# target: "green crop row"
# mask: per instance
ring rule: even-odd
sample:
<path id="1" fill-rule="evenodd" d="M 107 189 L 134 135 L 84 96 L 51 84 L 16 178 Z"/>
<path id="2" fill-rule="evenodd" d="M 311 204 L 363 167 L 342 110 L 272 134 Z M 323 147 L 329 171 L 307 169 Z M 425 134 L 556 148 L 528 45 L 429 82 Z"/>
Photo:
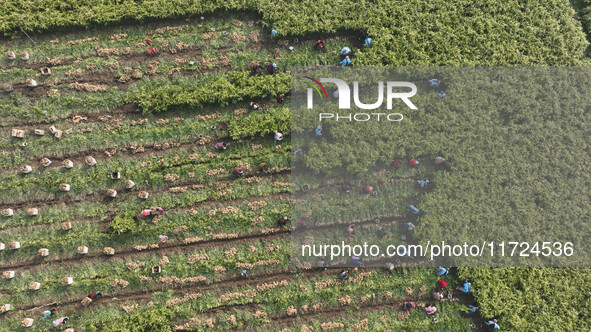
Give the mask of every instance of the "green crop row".
<path id="1" fill-rule="evenodd" d="M 0 252 L 4 262 L 13 262 L 26 258 L 33 258 L 39 248 L 49 248 L 54 257 L 71 257 L 76 255 L 75 250 L 79 245 L 85 245 L 95 252 L 109 246 L 119 248 L 139 244 L 156 242 L 159 234 L 169 234 L 172 242 L 179 241 L 188 236 L 210 237 L 217 232 L 231 233 L 240 232 L 248 233 L 265 226 L 274 225 L 277 216 L 289 214 L 289 206 L 280 200 L 260 198 L 268 205 L 255 212 L 245 203 L 236 206 L 237 211 L 227 215 L 222 212 L 210 216 L 210 211 L 228 206 L 223 202 L 229 198 L 216 196 L 214 191 L 209 192 L 192 190 L 181 194 L 164 194 L 143 203 L 135 201 L 122 203 L 117 209 L 118 213 L 110 223 L 115 233 L 102 233 L 98 223 L 93 221 L 78 223 L 69 231 L 63 231 L 59 225 L 37 228 L 24 233 L 18 229 L 6 231 L 0 234 L 0 240 L 5 243 L 17 241 L 21 242 L 21 249 Z M 289 188 L 280 187 L 276 189 L 270 181 L 264 180 L 257 184 L 229 186 L 226 190 L 231 190 L 234 198 L 243 198 L 271 195 L 289 191 Z M 193 211 L 185 211 L 180 213 L 168 212 L 156 224 L 140 225 L 150 221 L 150 218 L 142 219 L 139 214 L 143 208 L 150 206 L 161 206 L 166 209 L 189 207 L 210 198 L 219 200 L 221 205 L 200 208 L 196 207 Z M 264 224 L 253 227 L 253 219 L 263 216 Z M 124 220 L 126 227 L 116 223 L 118 218 Z"/>
<path id="2" fill-rule="evenodd" d="M 548 1 L 532 0 L 522 3 L 515 1 L 495 1 L 486 5 L 464 0 L 402 3 L 386 1 L 371 3 L 350 2 L 345 4 L 339 3 L 334 0 L 297 2 L 280 4 L 269 0 L 194 2 L 154 0 L 112 2 L 104 1 L 41 0 L 35 3 L 12 0 L 1 3 L 0 12 L 4 13 L 0 29 L 4 34 L 20 30 L 37 30 L 58 29 L 73 26 L 102 26 L 125 20 L 148 20 L 152 18 L 187 17 L 200 14 L 226 10 L 255 11 L 261 14 L 265 23 L 278 30 L 280 36 L 290 36 L 318 32 L 333 32 L 341 30 L 365 28 L 374 38 L 374 48 L 360 54 L 359 62 L 366 64 L 386 64 L 393 65 L 416 64 L 445 64 L 449 65 L 486 64 L 502 65 L 507 64 L 572 64 L 580 62 L 587 44 L 580 24 L 574 18 L 568 2 L 557 0 Z M 463 27 L 459 34 L 457 27 Z"/>
<path id="3" fill-rule="evenodd" d="M 5 194 L 1 196 L 0 201 L 6 204 L 35 199 L 48 198 L 58 199 L 66 194 L 60 192 L 59 187 L 60 183 L 67 183 L 71 185 L 71 191 L 67 193 L 69 197 L 77 198 L 91 195 L 100 196 L 105 195 L 107 189 L 114 188 L 123 193 L 123 180 L 130 179 L 138 184 L 136 189 L 162 189 L 178 183 L 177 179 L 185 182 L 190 181 L 194 183 L 209 182 L 213 179 L 229 177 L 233 168 L 243 163 L 248 163 L 252 166 L 252 170 L 245 170 L 246 174 L 256 171 L 256 166 L 265 161 L 270 166 L 289 167 L 290 152 L 286 149 L 276 149 L 272 143 L 262 143 L 266 147 L 255 151 L 246 143 L 237 143 L 233 146 L 228 148 L 230 156 L 226 156 L 222 153 L 216 157 L 207 156 L 213 149 L 197 149 L 186 151 L 173 151 L 161 154 L 154 154 L 142 159 L 128 159 L 121 157 L 114 159 L 99 167 L 80 166 L 67 170 L 56 168 L 41 171 L 44 176 L 31 176 L 19 174 L 15 176 L 7 176 L 0 187 Z M 111 172 L 120 171 L 122 178 L 121 182 L 110 179 Z M 276 166 L 269 161 L 276 156 L 287 161 Z M 179 178 L 175 179 L 165 178 L 167 174 L 177 174 Z M 220 174 L 207 174 L 220 169 L 226 170 Z M 91 188 L 86 185 L 92 181 L 95 185 Z M 156 156 L 166 156 L 165 161 L 161 158 L 152 158 Z"/>
<path id="4" fill-rule="evenodd" d="M 33 272 L 26 271 L 9 281 L 0 280 L 0 290 L 10 292 L 10 296 L 4 295 L 0 297 L 1 303 L 10 303 L 16 306 L 24 306 L 32 302 L 36 303 L 52 298 L 61 302 L 68 302 L 85 295 L 90 287 L 101 290 L 112 297 L 123 291 L 128 292 L 139 289 L 158 286 L 169 287 L 176 285 L 164 285 L 156 279 L 160 277 L 175 276 L 179 278 L 202 276 L 207 279 L 200 284 L 207 285 L 215 284 L 224 278 L 238 276 L 242 270 L 236 267 L 237 263 L 253 264 L 260 260 L 279 260 L 279 266 L 287 266 L 290 260 L 289 249 L 289 241 L 285 239 L 278 239 L 266 243 L 254 242 L 252 244 L 236 246 L 221 246 L 214 249 L 185 251 L 175 253 L 158 255 L 149 253 L 140 257 L 128 258 L 118 258 L 92 263 L 82 263 L 72 267 L 66 267 L 54 268 L 49 265 L 43 266 Z M 266 271 L 277 266 L 258 266 L 250 270 L 251 275 L 268 273 Z M 65 277 L 74 277 L 74 284 L 67 286 L 62 286 L 60 280 Z M 37 282 L 42 283 L 40 289 L 36 291 L 29 290 L 29 282 Z M 125 287 L 110 284 L 116 279 L 121 279 L 130 283 Z M 207 259 L 192 262 L 191 255 L 206 254 Z M 153 274 L 151 268 L 158 265 L 162 267 L 162 272 L 158 274 Z M 235 248 L 236 252 L 231 258 L 226 252 L 232 253 Z M 168 258 L 168 263 L 162 260 L 163 256 Z M 223 267 L 225 271 L 215 269 L 219 266 Z M 269 251 L 270 246 L 273 250 Z"/>
<path id="5" fill-rule="evenodd" d="M 420 296 L 428 296 L 431 287 L 424 290 L 423 286 L 434 284 L 436 279 L 434 275 L 418 269 L 400 269 L 392 276 L 386 277 L 379 271 L 373 271 L 354 282 L 334 282 L 335 276 L 325 277 L 297 277 L 287 281 L 287 285 L 265 290 L 258 290 L 253 287 L 245 287 L 223 291 L 205 291 L 200 298 L 192 300 L 167 308 L 165 302 L 178 296 L 169 291 L 155 293 L 152 299 L 153 303 L 151 307 L 142 305 L 128 317 L 122 311 L 116 312 L 108 307 L 93 308 L 70 314 L 73 324 L 80 323 L 85 330 L 93 331 L 97 328 L 112 330 L 127 330 L 138 315 L 145 317 L 152 317 L 157 314 L 178 319 L 195 317 L 195 312 L 206 312 L 212 309 L 239 304 L 256 303 L 260 305 L 260 310 L 270 315 L 285 315 L 289 306 L 294 306 L 299 311 L 303 311 L 303 306 L 307 305 L 310 309 L 315 304 L 320 304 L 321 310 L 342 307 L 341 301 L 349 295 L 351 303 L 350 307 L 354 308 L 365 302 L 360 297 L 375 294 L 376 303 L 390 299 L 402 299 L 410 297 L 406 293 L 408 288 L 414 291 L 410 298 L 416 299 Z M 242 296 L 238 298 L 222 301 L 220 295 L 235 292 L 247 293 L 254 291 L 252 298 Z M 159 331 L 170 331 L 175 322 L 171 320 L 166 320 L 166 324 L 159 326 Z M 16 319 L 11 321 L 6 325 L 17 324 Z M 422 323 L 430 322 L 425 315 Z M 358 277 L 357 273 L 352 273 L 351 278 Z M 258 322 L 270 322 L 264 318 Z M 145 322 L 154 324 L 159 320 Z M 37 325 L 33 330 L 40 329 Z M 326 283 L 327 287 L 321 285 Z"/>
<path id="6" fill-rule="evenodd" d="M 172 80 L 162 79 L 138 83 L 128 96 L 126 101 L 136 103 L 145 113 L 156 112 L 161 112 L 172 109 L 186 107 L 193 109 L 210 105 L 219 105 L 223 106 L 240 101 L 248 101 L 255 99 L 275 96 L 277 93 L 284 94 L 290 91 L 291 85 L 291 79 L 290 75 L 283 73 L 261 76 L 250 76 L 247 71 L 206 75 L 197 79 L 191 78 L 176 78 Z"/>
<path id="7" fill-rule="evenodd" d="M 104 49 L 118 49 L 120 57 L 103 58 L 112 60 L 116 58 L 126 61 L 124 52 L 128 47 L 131 54 L 144 53 L 149 46 L 145 43 L 144 38 L 150 38 L 153 47 L 158 48 L 162 53 L 166 54 L 179 43 L 184 43 L 211 53 L 219 52 L 219 48 L 228 48 L 232 50 L 244 49 L 248 43 L 253 43 L 252 39 L 247 39 L 241 42 L 234 42 L 231 37 L 239 36 L 246 37 L 254 31 L 260 30 L 259 26 L 246 24 L 246 22 L 239 27 L 232 24 L 227 16 L 219 19 L 203 21 L 195 19 L 173 24 L 173 30 L 167 30 L 172 26 L 166 22 L 151 22 L 137 26 L 108 27 L 94 30 L 70 31 L 58 36 L 52 35 L 35 35 L 35 41 L 38 48 L 27 39 L 16 39 L 13 43 L 0 45 L 0 51 L 3 55 L 6 51 L 28 51 L 30 58 L 26 63 L 46 63 L 45 56 L 65 62 L 78 59 L 88 60 L 88 57 L 97 57 L 97 47 Z M 26 62 L 19 60 L 12 61 L 2 56 L 0 64 L 9 71 L 18 68 Z M 218 32 L 216 36 L 203 35 L 212 29 Z M 64 68 L 59 64 L 52 68 L 52 79 L 55 75 L 54 68 Z M 94 58 L 93 61 L 105 62 L 100 58 Z M 185 50 L 177 50 L 180 57 Z M 152 60 L 162 61 L 159 57 Z M 241 18 L 237 14 L 235 18 Z M 0 78 L 5 78 L 1 74 Z"/>

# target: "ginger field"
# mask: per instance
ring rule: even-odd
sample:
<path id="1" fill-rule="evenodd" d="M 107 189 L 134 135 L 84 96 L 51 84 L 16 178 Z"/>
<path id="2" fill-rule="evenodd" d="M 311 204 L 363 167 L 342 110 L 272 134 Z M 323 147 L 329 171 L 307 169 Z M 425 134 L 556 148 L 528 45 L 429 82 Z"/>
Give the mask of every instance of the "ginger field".
<path id="1" fill-rule="evenodd" d="M 422 261 L 410 261 L 388 273 L 379 268 L 351 269 L 348 280 L 339 280 L 339 268 L 297 268 L 291 265 L 291 234 L 298 226 L 295 220 L 280 228 L 278 218 L 291 215 L 290 196 L 301 188 L 291 184 L 291 66 L 338 66 L 340 49 L 346 45 L 355 51 L 354 65 L 427 66 L 588 65 L 586 25 L 578 20 L 583 4 L 572 10 L 567 1 L 474 1 L 346 2 L 192 1 L 36 1 L 6 1 L 0 4 L 0 54 L 0 242 L 0 331 L 290 331 L 481 331 L 483 321 L 496 318 L 504 331 L 587 331 L 591 321 L 588 311 L 591 272 L 585 268 L 454 268 L 444 278 L 449 285 L 444 300 L 434 302 L 432 294 L 439 279 L 434 268 L 421 267 Z M 358 221 L 357 232 L 375 234 L 377 215 L 397 243 L 440 232 L 443 237 L 454 233 L 443 226 L 444 219 L 465 217 L 456 210 L 464 200 L 471 202 L 471 221 L 487 225 L 483 207 L 502 203 L 486 200 L 489 194 L 480 190 L 484 185 L 528 175 L 518 162 L 514 172 L 489 171 L 480 155 L 460 142 L 470 141 L 482 150 L 493 147 L 490 128 L 531 121 L 527 108 L 499 121 L 491 114 L 462 114 L 466 122 L 461 132 L 443 135 L 444 128 L 415 125 L 396 151 L 377 149 L 385 159 L 398 158 L 403 164 L 395 172 L 379 173 L 381 195 L 365 221 Z M 565 145 L 564 156 L 574 159 L 588 132 L 583 125 Z M 250 75 L 252 64 L 277 63 L 275 74 Z M 577 217 L 556 204 L 548 204 L 539 215 Z M 343 232 L 330 235 L 346 241 L 347 212 L 325 211 L 338 216 Z M 541 143 L 542 132 L 516 131 L 531 146 Z M 573 199 L 582 187 L 557 186 L 556 195 Z M 586 173 L 588 155 L 582 163 L 560 168 L 565 173 Z M 502 221 L 522 215 L 519 205 L 495 216 Z M 454 289 L 465 279 L 471 280 L 474 292 L 465 295 Z M 478 167 L 472 183 L 461 184 L 473 160 Z M 433 157 L 443 152 L 448 162 L 443 170 L 433 166 Z M 416 183 L 429 174 L 436 186 L 424 191 Z M 365 49 L 359 37 L 361 28 L 373 39 L 374 46 Z M 417 204 L 424 213 L 418 218 L 406 210 L 407 204 Z M 143 216 L 141 211 L 155 206 L 165 209 L 159 215 Z M 429 303 L 438 308 L 436 323 L 424 311 Z M 348 203 L 351 207 L 366 196 L 355 190 Z M 61 317 L 70 317 L 66 324 L 54 328 L 51 322 Z M 99 291 L 105 294 L 86 304 L 87 294 Z M 412 300 L 418 307 L 406 312 L 401 304 Z M 314 49 L 317 39 L 324 40 L 325 53 Z M 311 183 L 310 192 L 332 200 Z M 470 304 L 481 308 L 476 314 L 464 314 Z M 524 153 L 516 148 L 506 152 L 511 159 Z M 57 313 L 45 319 L 40 315 L 53 307 Z M 409 233 L 404 224 L 414 221 L 417 230 Z M 24 137 L 12 137 L 13 128 L 23 131 Z M 414 157 L 422 162 L 414 168 L 407 164 Z M 215 149 L 218 142 L 228 143 L 225 150 Z M 250 101 L 256 101 L 262 110 L 252 110 Z M 273 136 L 279 131 L 286 137 L 278 142 Z M 236 167 L 243 169 L 242 177 L 232 174 Z M 560 301 L 569 301 L 569 310 L 563 310 Z M 322 210 L 320 202 L 310 209 Z M 458 93 L 461 85 L 449 89 Z"/>

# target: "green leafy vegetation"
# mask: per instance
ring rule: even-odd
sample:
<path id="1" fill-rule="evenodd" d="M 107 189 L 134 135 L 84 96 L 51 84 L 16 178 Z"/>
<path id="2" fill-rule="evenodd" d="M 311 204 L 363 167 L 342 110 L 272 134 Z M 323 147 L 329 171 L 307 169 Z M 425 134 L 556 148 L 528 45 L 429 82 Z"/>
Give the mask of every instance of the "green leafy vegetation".
<path id="1" fill-rule="evenodd" d="M 438 304 L 441 314 L 437 325 L 420 309 L 400 317 L 399 302 L 409 298 L 423 302 L 436 282 L 432 269 L 402 268 L 386 279 L 379 270 L 355 283 L 335 283 L 336 269 L 319 273 L 302 269 L 288 276 L 289 244 L 286 230 L 276 231 L 276 219 L 291 212 L 283 195 L 292 191 L 288 172 L 292 154 L 288 136 L 277 148 L 271 134 L 290 131 L 289 99 L 283 106 L 272 101 L 277 93 L 287 94 L 291 87 L 290 66 L 337 65 L 339 48 L 347 45 L 355 51 L 354 65 L 466 65 L 587 65 L 585 31 L 589 31 L 589 7 L 584 0 L 578 23 L 567 0 L 371 2 L 307 1 L 303 2 L 142 0 L 138 1 L 12 0 L 0 2 L 0 31 L 8 38 L 0 50 L 31 53 L 29 63 L 1 58 L 0 83 L 12 83 L 16 90 L 0 96 L 0 207 L 14 206 L 15 216 L 1 219 L 1 242 L 22 241 L 21 249 L 0 252 L 2 270 L 16 269 L 16 278 L 0 281 L 0 303 L 13 303 L 17 309 L 4 315 L 0 331 L 22 331 L 21 319 L 34 316 L 36 322 L 28 331 L 48 331 L 51 321 L 40 319 L 38 306 L 57 301 L 58 313 L 72 318 L 66 327 L 90 331 L 165 331 L 194 322 L 194 330 L 213 329 L 324 329 L 324 323 L 341 323 L 349 331 L 368 319 L 365 329 L 471 331 L 470 320 L 458 314 L 470 298 Z M 378 156 L 346 165 L 348 172 L 364 172 L 377 163 L 386 165 L 394 158 L 428 158 L 441 154 L 449 161 L 450 171 L 431 173 L 436 187 L 420 198 L 421 218 L 416 234 L 424 238 L 478 239 L 518 219 L 527 224 L 543 219 L 578 220 L 588 215 L 588 168 L 586 108 L 541 115 L 515 97 L 545 88 L 541 86 L 525 86 L 496 97 L 517 102 L 511 109 L 497 110 L 495 99 L 483 97 L 480 103 L 458 107 L 454 100 L 482 91 L 478 76 L 448 77 L 448 97 L 435 110 L 420 110 L 392 136 L 364 145 L 352 141 L 351 146 Z M 482 319 L 496 317 L 504 331 L 589 330 L 589 269 L 502 269 L 462 268 L 457 276 L 472 280 Z M 204 276 L 209 281 L 188 290 L 202 295 L 169 308 L 165 301 L 184 298 L 183 282 L 158 282 L 158 276 L 185 278 Z M 158 234 L 169 234 L 171 248 L 132 251 L 134 257 L 102 257 L 103 246 L 112 246 L 116 251 L 155 244 Z M 316 171 L 341 167 L 339 151 L 319 145 L 312 148 Z M 416 189 L 408 184 L 390 187 L 398 215 L 406 208 L 403 200 L 416 198 Z M 252 76 L 246 71 L 253 61 L 279 63 L 279 74 Z M 51 76 L 36 78 L 41 85 L 33 90 L 22 85 L 48 63 L 44 53 L 54 60 Z M 52 126 L 73 130 L 59 140 L 51 136 L 33 137 L 32 130 Z M 250 268 L 251 280 L 236 279 L 242 265 L 277 259 L 277 265 Z M 335 213 L 346 222 L 347 208 L 325 212 L 320 202 L 310 207 L 322 215 L 321 222 L 331 222 Z M 131 193 L 108 176 L 114 169 L 137 182 Z M 168 210 L 157 220 L 139 218 L 140 210 L 158 205 Z M 100 288 L 107 296 L 86 308 L 78 304 L 83 296 Z M 12 127 L 26 128 L 28 148 L 8 134 Z M 160 48 L 161 57 L 144 56 L 146 35 Z M 96 92 L 69 88 L 73 81 L 106 87 Z M 374 40 L 373 48 L 363 48 L 357 34 L 363 28 Z M 256 285 L 285 279 L 288 285 L 260 292 Z M 449 223 L 470 220 L 478 232 L 463 232 Z M 151 274 L 151 267 L 159 263 L 165 253 L 170 261 L 159 276 Z M 253 291 L 257 294 L 221 301 L 222 294 Z M 89 264 L 75 252 L 78 245 L 89 245 Z M 326 54 L 314 50 L 315 38 L 326 38 Z M 99 161 L 93 169 L 82 165 L 85 155 L 94 155 Z M 210 259 L 188 264 L 188 254 L 208 254 Z M 247 111 L 246 105 L 251 99 L 262 104 L 263 112 Z M 58 166 L 63 159 L 75 159 L 75 169 L 65 170 Z M 19 164 L 32 164 L 33 174 L 17 174 Z M 120 193 L 114 200 L 105 199 L 105 191 L 116 186 Z M 44 54 L 20 33 L 20 29 L 30 32 Z M 55 163 L 45 170 L 38 164 L 41 157 L 49 157 Z M 227 151 L 216 151 L 213 146 L 218 140 L 230 143 Z M 175 250 L 185 241 L 206 249 Z M 75 279 L 73 286 L 62 286 L 59 279 L 71 274 Z M 372 208 L 381 214 L 392 207 L 376 201 Z M 133 272 L 124 264 L 137 260 L 146 264 Z M 72 191 L 63 194 L 57 187 L 62 182 L 72 183 Z M 551 100 L 550 96 L 535 96 L 537 108 Z M 36 256 L 41 246 L 51 249 L 47 259 Z M 242 179 L 230 174 L 235 166 L 246 170 Z M 136 197 L 141 189 L 152 193 L 146 202 Z M 31 281 L 43 282 L 38 292 L 28 290 Z M 352 312 L 358 308 L 360 313 L 336 317 L 332 311 Z M 39 216 L 29 216 L 26 207 L 39 207 Z M 312 133 L 315 122 L 295 130 Z M 136 295 L 150 285 L 154 295 Z M 550 159 L 531 158 L 555 150 Z M 72 230 L 64 232 L 61 222 L 72 222 Z M 275 40 L 270 39 L 270 27 L 279 30 Z M 412 177 L 409 169 L 402 168 L 399 176 Z M 130 288 L 111 283 L 124 278 Z M 362 312 L 369 304 L 383 309 Z M 327 312 L 309 310 L 316 303 Z M 352 138 L 355 132 L 334 133 Z M 72 122 L 75 116 L 88 117 L 80 122 Z M 258 169 L 260 163 L 268 164 L 268 171 Z M 354 208 L 358 203 L 353 196 L 348 202 Z M 244 243 L 230 242 L 235 234 Z M 114 53 L 102 57 L 97 49 Z M 299 313 L 289 317 L 290 305 Z M 140 276 L 150 276 L 150 281 L 140 282 Z M 373 235 L 373 228 L 358 232 Z"/>

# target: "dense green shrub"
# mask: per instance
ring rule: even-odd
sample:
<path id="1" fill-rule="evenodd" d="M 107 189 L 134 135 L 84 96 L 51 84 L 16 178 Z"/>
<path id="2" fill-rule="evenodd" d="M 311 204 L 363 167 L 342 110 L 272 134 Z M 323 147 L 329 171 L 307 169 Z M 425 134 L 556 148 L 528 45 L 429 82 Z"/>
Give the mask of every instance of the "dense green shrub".
<path id="1" fill-rule="evenodd" d="M 275 75 L 251 76 L 246 72 L 241 71 L 219 74 L 205 75 L 198 79 L 192 78 L 176 78 L 171 81 L 164 79 L 143 82 L 127 96 L 127 101 L 135 103 L 142 109 L 144 113 L 159 112 L 182 107 L 197 108 L 209 105 L 218 105 L 222 106 L 241 101 L 273 96 L 277 93 L 287 94 L 291 87 L 291 76 L 283 72 Z"/>

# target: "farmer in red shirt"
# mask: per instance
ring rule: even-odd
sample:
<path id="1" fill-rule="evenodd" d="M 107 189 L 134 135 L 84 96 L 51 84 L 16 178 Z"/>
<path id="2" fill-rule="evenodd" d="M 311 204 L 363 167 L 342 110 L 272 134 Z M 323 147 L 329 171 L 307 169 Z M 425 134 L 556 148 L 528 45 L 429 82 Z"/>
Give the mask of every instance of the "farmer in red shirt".
<path id="1" fill-rule="evenodd" d="M 324 48 L 324 42 L 322 40 L 318 40 L 315 44 L 316 49 L 320 51 L 325 51 Z"/>
<path id="2" fill-rule="evenodd" d="M 410 159 L 412 160 L 409 160 L 409 165 L 412 166 L 417 166 L 415 165 L 419 164 L 418 160 L 414 159 Z"/>
<path id="3" fill-rule="evenodd" d="M 445 289 L 446 286 L 447 288 L 447 284 L 445 280 L 441 279 L 438 282 L 439 289 L 441 289 L 441 290 Z"/>
<path id="4" fill-rule="evenodd" d="M 151 40 L 147 38 L 145 40 L 148 46 L 151 46 Z"/>
<path id="5" fill-rule="evenodd" d="M 241 177 L 243 174 L 244 173 L 242 168 L 238 167 L 235 167 L 233 170 L 233 174 L 237 177 Z"/>
<path id="6" fill-rule="evenodd" d="M 399 167 L 400 166 L 400 162 L 397 160 L 396 160 L 391 163 L 391 167 L 395 169 Z"/>
<path id="7" fill-rule="evenodd" d="M 87 296 L 87 297 L 91 299 L 92 300 L 93 300 L 98 297 L 102 297 L 103 295 L 103 293 L 99 291 L 91 293 Z"/>

